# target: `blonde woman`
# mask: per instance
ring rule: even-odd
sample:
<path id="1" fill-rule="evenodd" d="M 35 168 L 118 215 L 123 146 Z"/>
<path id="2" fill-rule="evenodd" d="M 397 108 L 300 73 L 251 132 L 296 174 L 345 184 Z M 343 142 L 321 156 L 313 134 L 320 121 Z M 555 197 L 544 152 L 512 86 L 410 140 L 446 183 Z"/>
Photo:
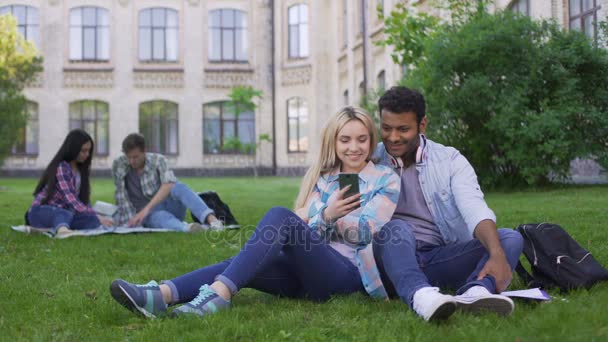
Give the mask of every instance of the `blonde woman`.
<path id="1" fill-rule="evenodd" d="M 174 316 L 189 314 L 204 316 L 230 307 L 232 299 L 240 289 L 247 287 L 278 295 L 322 301 L 329 299 L 331 295 L 365 292 L 372 296 L 386 298 L 386 292 L 380 279 L 371 248 L 372 235 L 390 220 L 399 197 L 400 179 L 389 167 L 375 165 L 370 159 L 377 141 L 375 125 L 362 109 L 346 107 L 330 118 L 322 131 L 322 141 L 317 160 L 306 173 L 296 202 L 297 214 L 281 206 L 270 209 L 258 224 L 256 229 L 237 256 L 220 263 L 202 268 L 160 284 L 154 281 L 142 285 L 132 284 L 120 279 L 112 282 L 110 290 L 114 299 L 130 310 L 147 318 L 166 314 L 168 306 L 185 303 L 172 311 Z M 348 187 L 340 190 L 337 175 L 341 173 L 358 173 L 360 193 L 344 199 Z"/>

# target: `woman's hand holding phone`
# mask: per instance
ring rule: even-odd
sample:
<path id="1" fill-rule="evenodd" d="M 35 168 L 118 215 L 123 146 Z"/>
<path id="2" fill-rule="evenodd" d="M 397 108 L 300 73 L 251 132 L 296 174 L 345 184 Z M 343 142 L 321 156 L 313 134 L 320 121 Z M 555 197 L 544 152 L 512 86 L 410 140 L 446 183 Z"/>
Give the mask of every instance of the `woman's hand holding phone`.
<path id="1" fill-rule="evenodd" d="M 326 208 L 323 213 L 323 219 L 327 222 L 331 224 L 360 206 L 361 194 L 359 193 L 350 197 L 344 198 L 345 193 L 349 190 L 351 186 L 350 185 L 345 187 L 338 191 L 337 195 L 334 201 L 329 204 Z"/>

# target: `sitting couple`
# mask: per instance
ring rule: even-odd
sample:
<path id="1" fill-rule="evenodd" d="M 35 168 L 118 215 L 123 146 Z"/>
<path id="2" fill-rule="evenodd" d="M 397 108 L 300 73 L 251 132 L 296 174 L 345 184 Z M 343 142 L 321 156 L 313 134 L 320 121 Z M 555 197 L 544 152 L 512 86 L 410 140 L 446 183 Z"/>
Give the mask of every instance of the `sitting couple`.
<path id="1" fill-rule="evenodd" d="M 274 208 L 268 211 L 240 252 L 234 257 L 161 283 L 133 284 L 120 279 L 112 282 L 110 289 L 112 297 L 119 303 L 135 313 L 148 317 L 165 316 L 168 306 L 183 304 L 172 310 L 172 315 L 208 315 L 229 307 L 239 290 L 246 287 L 277 295 L 323 301 L 333 295 L 360 292 L 379 298 L 399 297 L 425 320 L 446 320 L 457 308 L 472 312 L 490 311 L 503 315 L 509 315 L 515 308 L 511 299 L 497 294 L 507 287 L 522 249 L 522 237 L 511 229 L 496 229 L 495 216 L 485 202 L 472 167 L 457 150 L 433 142 L 424 136 L 426 123 L 424 98 L 418 92 L 402 87 L 393 87 L 379 99 L 383 142 L 376 147 L 376 129 L 371 119 L 362 110 L 347 107 L 329 119 L 322 132 L 319 157 L 306 173 L 293 212 L 283 208 Z M 339 172 L 358 173 L 360 194 L 343 198 L 348 188 L 339 189 Z M 456 289 L 458 295 L 453 296 L 440 293 L 438 287 Z"/>
<path id="2" fill-rule="evenodd" d="M 187 207 L 199 221 L 208 223 L 210 229 L 223 230 L 223 224 L 201 198 L 183 183 L 179 182 L 167 164 L 165 157 L 159 154 L 145 152 L 145 141 L 142 135 L 135 133 L 128 135 L 122 143 L 123 155 L 114 160 L 112 171 L 115 187 L 115 197 L 118 208 L 112 219 L 97 215 L 90 205 L 90 183 L 89 179 L 94 143 L 90 135 L 82 129 L 75 129 L 68 134 L 59 150 L 44 172 L 34 192 L 35 197 L 26 215 L 26 224 L 39 228 L 50 228 L 49 232 L 57 238 L 64 238 L 74 234 L 74 230 L 93 229 L 102 226 L 141 226 L 153 228 L 165 228 L 180 231 L 201 231 L 209 228 L 196 223 L 183 223 Z"/>

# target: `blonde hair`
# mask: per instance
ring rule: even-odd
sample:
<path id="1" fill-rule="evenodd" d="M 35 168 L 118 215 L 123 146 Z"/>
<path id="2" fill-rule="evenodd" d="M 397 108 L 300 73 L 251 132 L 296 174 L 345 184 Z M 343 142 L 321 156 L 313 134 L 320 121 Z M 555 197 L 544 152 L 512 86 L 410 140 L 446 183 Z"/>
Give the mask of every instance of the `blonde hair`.
<path id="1" fill-rule="evenodd" d="M 295 205 L 295 210 L 305 207 L 310 196 L 319 177 L 335 169 L 340 166 L 340 161 L 337 157 L 336 148 L 336 141 L 339 131 L 349 122 L 353 120 L 357 120 L 364 124 L 370 135 L 369 143 L 370 147 L 366 161 L 370 160 L 378 140 L 376 127 L 370 116 L 363 109 L 349 106 L 343 108 L 329 119 L 324 126 L 321 132 L 321 142 L 318 157 L 308 170 L 302 180 L 299 193 L 296 200 Z"/>

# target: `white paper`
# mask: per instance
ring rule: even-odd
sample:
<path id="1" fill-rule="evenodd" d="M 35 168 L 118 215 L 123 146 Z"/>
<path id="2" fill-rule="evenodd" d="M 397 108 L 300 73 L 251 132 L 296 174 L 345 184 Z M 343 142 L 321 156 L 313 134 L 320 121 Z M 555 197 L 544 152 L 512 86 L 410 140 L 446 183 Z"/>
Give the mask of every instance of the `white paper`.
<path id="1" fill-rule="evenodd" d="M 118 207 L 114 205 L 106 202 L 100 201 L 96 201 L 92 208 L 98 214 L 110 217 L 116 212 L 117 208 Z"/>
<path id="2" fill-rule="evenodd" d="M 527 299 L 531 299 L 547 301 L 551 300 L 551 297 L 544 291 L 539 288 L 533 288 L 531 289 L 508 291 L 502 292 L 501 295 L 512 297 L 522 298 Z"/>

